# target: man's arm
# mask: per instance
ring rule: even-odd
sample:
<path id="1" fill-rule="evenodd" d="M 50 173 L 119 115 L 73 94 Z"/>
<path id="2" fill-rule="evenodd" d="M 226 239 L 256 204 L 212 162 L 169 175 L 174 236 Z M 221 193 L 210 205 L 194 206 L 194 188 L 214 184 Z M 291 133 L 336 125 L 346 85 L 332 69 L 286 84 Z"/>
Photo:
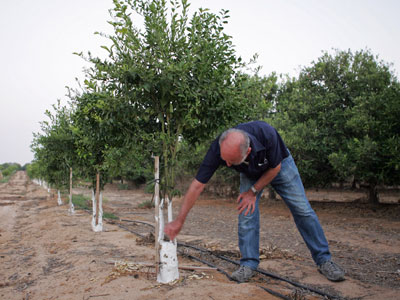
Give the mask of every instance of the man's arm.
<path id="1" fill-rule="evenodd" d="M 250 190 L 249 190 L 240 194 L 237 200 L 239 204 L 237 208 L 239 210 L 239 214 L 241 213 L 247 208 L 246 212 L 245 213 L 246 217 L 249 212 L 251 209 L 251 213 L 253 213 L 255 209 L 256 195 Z M 258 180 L 254 185 L 257 191 L 261 190 L 271 182 L 276 176 L 279 172 L 281 168 L 281 162 L 277 167 L 270 169 L 267 170 Z"/>
<path id="2" fill-rule="evenodd" d="M 169 236 L 170 240 L 174 240 L 182 228 L 186 218 L 189 212 L 195 203 L 197 199 L 203 190 L 206 185 L 202 183 L 195 179 L 194 179 L 184 197 L 183 202 L 181 206 L 180 211 L 176 219 L 165 226 L 164 232 Z"/>

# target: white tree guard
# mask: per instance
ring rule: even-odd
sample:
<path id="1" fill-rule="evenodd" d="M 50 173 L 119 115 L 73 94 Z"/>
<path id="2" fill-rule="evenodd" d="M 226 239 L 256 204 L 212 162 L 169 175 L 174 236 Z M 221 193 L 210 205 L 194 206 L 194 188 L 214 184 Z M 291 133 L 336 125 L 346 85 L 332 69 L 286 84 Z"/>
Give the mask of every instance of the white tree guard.
<path id="1" fill-rule="evenodd" d="M 75 213 L 74 206 L 72 202 L 72 196 L 70 193 L 69 200 L 69 207 L 68 211 L 70 215 L 74 215 Z"/>
<path id="2" fill-rule="evenodd" d="M 42 182 L 42 187 L 48 190 L 47 191 L 49 194 L 50 192 L 50 188 L 47 182 L 45 181 Z"/>
<path id="3" fill-rule="evenodd" d="M 58 200 L 57 198 L 58 205 L 62 205 L 63 204 L 61 199 L 60 190 L 58 190 Z"/>
<path id="4" fill-rule="evenodd" d="M 94 190 L 92 190 L 92 202 L 93 212 L 91 226 L 92 224 L 92 230 L 95 232 L 102 232 L 103 230 L 103 224 L 102 219 L 103 215 L 102 204 L 102 192 L 100 192 L 99 199 L 99 212 L 98 223 L 96 226 L 96 201 L 95 197 Z"/>
<path id="5" fill-rule="evenodd" d="M 164 241 L 164 217 L 163 215 L 164 199 L 162 199 L 159 208 L 159 235 L 158 239 L 160 246 L 160 265 L 159 272 L 157 275 L 157 281 L 161 283 L 169 283 L 179 278 L 179 274 L 177 252 L 177 244 L 176 239 L 173 241 Z M 168 222 L 172 221 L 172 202 L 167 197 L 168 207 Z"/>
<path id="6" fill-rule="evenodd" d="M 178 264 L 177 253 L 177 246 L 176 241 L 172 242 L 168 241 L 160 241 L 160 266 L 159 273 L 157 276 L 157 281 L 161 283 L 169 283 L 179 278 Z"/>
<path id="7" fill-rule="evenodd" d="M 164 203 L 164 199 L 161 199 L 159 206 L 158 218 L 159 220 L 159 231 L 158 242 L 159 242 L 163 241 L 164 237 L 164 218 L 163 211 Z"/>

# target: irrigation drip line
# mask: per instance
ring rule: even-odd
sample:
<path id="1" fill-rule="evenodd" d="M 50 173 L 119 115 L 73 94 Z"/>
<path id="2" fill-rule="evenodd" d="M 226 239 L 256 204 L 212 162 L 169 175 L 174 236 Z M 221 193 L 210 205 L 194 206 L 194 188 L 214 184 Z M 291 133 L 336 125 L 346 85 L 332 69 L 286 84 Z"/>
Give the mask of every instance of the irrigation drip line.
<path id="1" fill-rule="evenodd" d="M 144 184 L 148 185 L 154 182 L 160 183 L 161 180 L 159 179 L 153 179 L 148 181 Z"/>
<path id="2" fill-rule="evenodd" d="M 255 271 L 259 273 L 275 279 L 283 281 L 300 288 L 306 290 L 313 292 L 322 296 L 328 297 L 328 298 L 332 299 L 336 299 L 340 298 L 338 296 L 334 296 L 313 288 L 311 287 L 306 286 L 294 281 L 284 278 L 272 273 L 266 271 L 258 267 Z M 240 263 L 227 257 L 213 253 L 212 251 L 185 243 L 179 243 L 178 241 L 178 246 L 182 246 L 194 249 L 203 252 L 209 253 L 214 256 L 218 258 L 229 262 L 236 265 L 240 265 Z"/>
<path id="3" fill-rule="evenodd" d="M 178 252 L 182 255 L 186 256 L 191 259 L 198 261 L 209 266 L 215 268 L 220 272 L 225 275 L 228 279 L 232 281 L 236 281 L 225 271 L 217 266 L 209 262 L 192 255 L 185 253 L 181 250 L 178 249 Z M 291 299 L 277 292 L 262 286 L 256 285 L 271 294 L 285 300 L 289 300 Z M 145 236 L 124 226 L 120 224 L 115 224 L 119 227 L 132 233 L 137 235 L 142 238 L 145 238 Z M 144 224 L 149 225 L 151 224 L 148 224 L 144 223 Z"/>
<path id="4" fill-rule="evenodd" d="M 211 263 L 207 261 L 187 253 L 185 253 L 181 250 L 177 249 L 180 254 L 189 258 L 197 261 L 216 269 L 221 273 L 225 275 L 229 280 L 234 281 L 239 283 L 239 282 L 232 278 L 226 271 Z M 291 300 L 291 299 L 282 294 L 279 293 L 268 288 L 258 285 L 256 286 L 275 296 L 285 300 Z M 120 224 L 115 224 L 119 227 L 132 233 L 137 235 L 142 238 L 146 238 L 145 237 L 144 235 L 130 229 Z M 178 246 L 183 246 L 190 247 L 197 250 L 201 251 L 207 252 L 219 258 L 219 257 L 209 251 L 204 249 L 205 250 L 196 249 L 196 247 L 182 243 L 177 242 Z M 145 222 L 133 220 L 130 220 L 120 219 L 120 221 L 138 223 L 147 225 L 154 228 L 155 226 L 151 224 Z"/>
<path id="5" fill-rule="evenodd" d="M 154 225 L 147 222 L 133 220 L 121 219 L 119 220 L 125 222 L 138 223 L 150 226 L 151 227 L 154 229 L 155 226 Z"/>
<path id="6" fill-rule="evenodd" d="M 227 272 L 215 265 L 207 261 L 192 255 L 187 253 L 185 253 L 181 250 L 178 249 L 178 252 L 182 255 L 194 260 L 198 261 L 204 264 L 208 265 L 208 266 L 216 269 L 223 274 L 228 277 L 229 280 L 234 281 L 235 281 Z"/>
<path id="7" fill-rule="evenodd" d="M 178 249 L 178 252 L 182 255 L 187 257 L 193 260 L 195 260 L 207 265 L 210 267 L 217 269 L 220 273 L 224 274 L 229 280 L 234 281 L 238 283 L 241 283 L 231 277 L 227 272 L 215 265 L 207 261 L 192 255 L 185 253 L 181 250 Z M 265 287 L 257 285 L 257 287 L 261 288 L 267 292 L 275 296 L 285 300 L 291 300 L 291 299 L 282 294 Z"/>
<path id="8" fill-rule="evenodd" d="M 258 267 L 255 271 L 266 276 L 282 281 L 286 282 L 292 285 L 297 287 L 320 295 L 326 297 L 330 299 L 340 299 L 340 297 L 329 294 L 319 290 L 299 283 L 282 277 L 272 273 L 266 271 Z M 236 265 L 240 265 L 240 263 L 227 257 L 220 255 L 216 254 L 209 250 L 181 242 L 177 242 L 178 246 L 181 246 L 194 249 L 201 252 L 208 253 L 218 258 L 229 262 Z M 143 223 L 142 221 L 126 220 L 122 220 L 120 221 L 132 222 Z M 148 223 L 144 223 L 145 224 L 154 228 L 154 225 Z M 224 274 L 231 280 L 232 280 L 230 276 L 225 272 Z"/>
<path id="9" fill-rule="evenodd" d="M 146 236 L 142 234 L 132 230 L 122 225 L 117 223 L 116 225 L 121 228 L 127 231 L 137 235 L 138 236 L 142 238 L 146 238 Z"/>
<path id="10" fill-rule="evenodd" d="M 221 273 L 225 275 L 229 280 L 238 282 L 232 278 L 227 272 L 215 265 L 209 262 L 195 256 L 185 253 L 181 250 L 177 249 L 180 254 L 185 256 L 193 260 L 195 260 L 207 265 L 210 267 L 215 268 Z M 256 285 L 271 294 L 285 300 L 289 300 L 291 299 L 277 292 L 262 286 Z M 120 224 L 116 224 L 121 228 L 137 235 L 143 238 L 145 238 L 145 236 L 124 226 Z M 155 227 L 152 225 L 147 223 L 139 222 L 150 226 Z M 123 221 L 125 220 L 120 220 Z M 178 245 L 180 244 L 179 242 Z"/>
<path id="11" fill-rule="evenodd" d="M 270 289 L 259 285 L 255 285 L 258 287 L 262 289 L 275 296 L 285 300 L 292 300 L 292 298 L 287 297 L 284 295 Z"/>
<path id="12" fill-rule="evenodd" d="M 149 185 L 155 182 L 159 183 L 160 185 L 161 183 L 161 179 L 154 179 L 147 181 L 145 184 L 145 185 Z M 165 184 L 162 186 L 169 188 L 174 188 L 174 186 L 165 185 Z"/>
<path id="13" fill-rule="evenodd" d="M 266 271 L 258 267 L 255 271 L 266 276 L 282 281 L 286 282 L 292 285 L 297 287 L 320 295 L 329 299 L 342 299 L 338 296 L 335 296 L 321 291 L 317 289 L 306 286 L 294 281 L 287 279 Z M 180 242 L 176 245 L 180 246 L 194 249 L 201 252 L 207 253 L 218 258 L 226 261 L 236 265 L 240 265 L 240 263 L 236 261 L 221 255 L 218 255 L 207 249 L 202 248 L 188 244 Z M 235 281 L 228 273 L 212 264 L 189 254 L 185 253 L 178 249 L 178 252 L 192 259 L 196 260 L 216 269 L 228 277 L 229 280 Z M 116 223 L 117 226 L 142 238 L 146 238 L 146 236 L 142 234 L 130 229 L 126 227 L 121 224 Z M 283 299 L 290 299 L 285 296 L 261 286 L 258 286 L 261 288 L 272 294 L 277 293 L 275 296 L 281 297 Z M 140 221 L 132 220 L 121 220 L 119 221 L 138 223 L 144 224 L 154 228 L 155 226 L 149 223 L 145 223 Z"/>

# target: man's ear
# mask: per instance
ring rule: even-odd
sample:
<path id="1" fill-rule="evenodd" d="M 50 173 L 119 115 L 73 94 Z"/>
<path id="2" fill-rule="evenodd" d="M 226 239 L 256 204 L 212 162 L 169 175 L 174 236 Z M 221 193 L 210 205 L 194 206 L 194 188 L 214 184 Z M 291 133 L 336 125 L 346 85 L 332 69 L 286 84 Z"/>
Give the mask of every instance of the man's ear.
<path id="1" fill-rule="evenodd" d="M 250 146 L 247 151 L 246 157 L 247 156 L 250 154 L 252 148 Z"/>

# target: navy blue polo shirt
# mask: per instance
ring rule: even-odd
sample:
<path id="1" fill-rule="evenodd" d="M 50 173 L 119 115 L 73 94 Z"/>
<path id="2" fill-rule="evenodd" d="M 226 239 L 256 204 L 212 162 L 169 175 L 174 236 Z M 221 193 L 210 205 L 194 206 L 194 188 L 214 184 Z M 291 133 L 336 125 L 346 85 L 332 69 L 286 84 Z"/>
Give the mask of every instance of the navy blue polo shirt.
<path id="1" fill-rule="evenodd" d="M 270 168 L 275 168 L 285 158 L 289 156 L 289 153 L 282 139 L 274 127 L 262 121 L 254 121 L 252 122 L 244 123 L 234 127 L 244 131 L 249 134 L 251 151 L 248 158 L 248 164 L 243 163 L 237 166 L 233 165 L 230 167 L 252 179 L 257 180 Z M 207 183 L 219 166 L 227 166 L 225 161 L 221 158 L 219 142 L 219 135 L 212 143 L 199 169 L 195 178 L 202 183 Z"/>

